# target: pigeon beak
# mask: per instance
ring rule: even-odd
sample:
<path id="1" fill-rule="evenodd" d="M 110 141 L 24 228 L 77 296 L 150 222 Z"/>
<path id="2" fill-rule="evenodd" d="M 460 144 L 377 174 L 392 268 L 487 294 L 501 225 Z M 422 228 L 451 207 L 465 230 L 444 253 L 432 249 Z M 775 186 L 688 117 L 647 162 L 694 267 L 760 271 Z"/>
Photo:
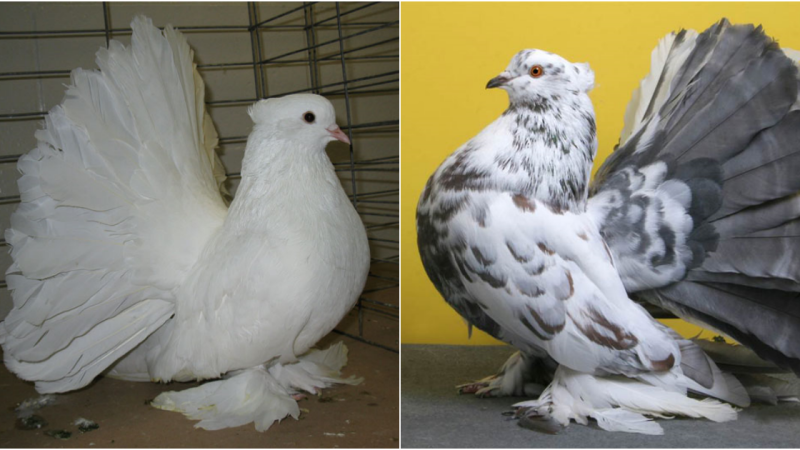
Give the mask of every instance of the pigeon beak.
<path id="1" fill-rule="evenodd" d="M 502 87 L 506 85 L 512 78 L 508 72 L 504 72 L 499 75 L 491 79 L 486 85 L 486 89 L 493 88 Z"/>
<path id="2" fill-rule="evenodd" d="M 328 133 L 335 139 L 349 145 L 351 144 L 349 137 L 337 126 L 335 124 L 332 128 L 327 129 Z"/>

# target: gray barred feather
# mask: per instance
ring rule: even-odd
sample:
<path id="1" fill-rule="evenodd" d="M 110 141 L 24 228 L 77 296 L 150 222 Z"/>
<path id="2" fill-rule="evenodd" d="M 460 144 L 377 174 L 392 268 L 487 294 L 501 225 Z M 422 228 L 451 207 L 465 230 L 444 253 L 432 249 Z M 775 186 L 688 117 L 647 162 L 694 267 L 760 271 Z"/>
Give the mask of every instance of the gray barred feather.
<path id="1" fill-rule="evenodd" d="M 761 356 L 800 373 L 800 253 L 800 179 L 796 175 L 800 169 L 800 117 L 794 107 L 798 100 L 798 68 L 758 26 L 729 24 L 725 19 L 695 38 L 692 51 L 669 84 L 670 94 L 659 110 L 652 112 L 602 166 L 593 184 L 589 210 L 598 218 L 602 232 L 617 260 L 637 262 L 623 265 L 620 272 L 629 291 L 641 291 L 638 296 L 662 306 L 683 317 L 724 332 L 754 349 Z M 680 183 L 685 189 L 674 189 L 644 215 L 628 213 L 645 198 L 651 201 L 666 183 Z M 642 173 L 653 167 L 667 167 L 660 185 L 636 185 L 629 174 Z M 641 243 L 632 250 L 630 242 Z M 688 207 L 683 206 L 689 193 Z"/>

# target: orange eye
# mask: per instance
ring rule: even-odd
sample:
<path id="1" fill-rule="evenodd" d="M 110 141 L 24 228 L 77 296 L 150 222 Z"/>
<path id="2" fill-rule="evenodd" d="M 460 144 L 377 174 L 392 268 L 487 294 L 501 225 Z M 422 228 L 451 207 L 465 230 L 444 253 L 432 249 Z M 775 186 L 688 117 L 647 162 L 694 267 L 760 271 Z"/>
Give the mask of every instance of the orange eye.
<path id="1" fill-rule="evenodd" d="M 535 65 L 531 67 L 530 71 L 530 75 L 534 78 L 538 78 L 544 75 L 544 70 L 542 66 L 540 65 Z"/>

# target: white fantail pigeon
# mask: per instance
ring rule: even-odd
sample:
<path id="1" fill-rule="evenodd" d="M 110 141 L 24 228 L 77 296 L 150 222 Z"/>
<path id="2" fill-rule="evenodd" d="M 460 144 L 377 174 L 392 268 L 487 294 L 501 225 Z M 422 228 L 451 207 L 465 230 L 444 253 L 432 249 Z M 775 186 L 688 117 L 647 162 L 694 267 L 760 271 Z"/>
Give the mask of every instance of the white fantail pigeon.
<path id="1" fill-rule="evenodd" d="M 115 40 L 96 54 L 99 71 L 74 70 L 64 101 L 49 112 L 44 129 L 37 132 L 38 146 L 19 160 L 21 204 L 11 218 L 11 227 L 6 233 L 14 261 L 7 275 L 15 306 L 0 327 L 6 366 L 21 378 L 35 382 L 40 393 L 60 393 L 84 387 L 100 374 L 135 381 L 185 381 L 221 378 L 188 390 L 161 394 L 153 403 L 156 407 L 184 412 L 203 428 L 216 429 L 254 422 L 259 431 L 290 414 L 297 419 L 299 408 L 292 396 L 302 390 L 312 392 L 336 382 L 359 382 L 338 376 L 346 360 L 346 349 L 340 343 L 325 351 L 309 350 L 320 338 L 329 333 L 353 306 L 365 284 L 370 260 L 365 228 L 346 195 L 324 150 L 331 140 L 350 141 L 336 124 L 334 108 L 324 97 L 304 94 L 260 101 L 248 110 L 255 125 L 248 139 L 237 194 L 228 208 L 221 194 L 224 171 L 214 150 L 218 137 L 204 106 L 204 85 L 192 61 L 193 55 L 184 37 L 169 25 L 162 34 L 149 19 L 138 17 L 133 20 L 132 45 L 127 48 Z"/>
<path id="2" fill-rule="evenodd" d="M 664 431 L 650 417 L 685 416 L 723 422 L 737 418 L 733 405 L 747 406 L 751 400 L 739 380 L 718 367 L 693 341 L 685 340 L 652 318 L 633 298 L 650 301 L 683 317 L 730 336 L 776 365 L 800 374 L 800 196 L 800 112 L 798 108 L 798 68 L 758 26 L 732 26 L 724 19 L 700 35 L 690 30 L 667 35 L 653 52 L 652 69 L 630 102 L 620 144 L 589 184 L 597 143 L 593 107 L 588 95 L 595 79 L 587 64 L 574 63 L 542 50 L 522 50 L 487 87 L 507 90 L 510 106 L 500 117 L 446 159 L 428 181 L 417 207 L 418 246 L 427 274 L 447 302 L 470 324 L 520 349 L 497 375 L 463 387 L 465 393 L 538 396 L 537 400 L 517 404 L 520 424 L 553 433 L 573 421 L 585 424 L 590 417 L 606 430 L 659 434 Z M 706 398 L 689 398 L 690 392 Z"/>

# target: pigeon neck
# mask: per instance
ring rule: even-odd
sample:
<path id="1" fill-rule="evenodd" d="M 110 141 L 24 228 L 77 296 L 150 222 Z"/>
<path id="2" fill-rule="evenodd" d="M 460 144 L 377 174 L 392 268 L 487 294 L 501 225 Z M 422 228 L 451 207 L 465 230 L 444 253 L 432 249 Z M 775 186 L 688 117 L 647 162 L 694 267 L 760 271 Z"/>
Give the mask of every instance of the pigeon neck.
<path id="1" fill-rule="evenodd" d="M 593 109 L 587 95 L 583 94 L 565 100 L 557 97 L 526 102 L 513 102 L 496 123 L 507 132 L 508 145 L 490 146 L 494 151 L 492 172 L 496 173 L 508 183 L 513 184 L 513 180 L 519 180 L 517 191 L 562 209 L 583 211 L 586 205 L 590 173 L 596 150 L 596 130 Z"/>
<path id="2" fill-rule="evenodd" d="M 316 201 L 330 201 L 326 196 L 318 193 L 331 191 L 330 187 L 339 185 L 334 169 L 323 148 L 316 148 L 287 140 L 265 139 L 254 132 L 247 146 L 242 166 L 242 179 L 230 208 L 229 217 L 253 217 L 266 210 L 263 205 L 270 204 L 274 208 L 284 207 L 295 210 L 299 206 L 313 208 Z"/>
<path id="3" fill-rule="evenodd" d="M 447 159 L 438 169 L 435 181 L 439 189 L 458 192 L 469 191 L 492 191 L 513 193 L 536 199 L 558 209 L 581 212 L 586 209 L 589 177 L 596 148 L 594 114 L 588 96 L 583 95 L 565 106 L 553 99 L 552 103 L 512 104 L 505 113 Z M 425 197 L 432 192 L 427 188 Z"/>
<path id="4" fill-rule="evenodd" d="M 322 162 L 328 162 L 324 149 L 326 143 L 321 141 L 308 142 L 291 138 L 277 129 L 263 127 L 265 128 L 255 128 L 248 139 L 242 164 L 241 174 L 243 180 L 263 178 L 273 179 L 318 165 Z"/>

